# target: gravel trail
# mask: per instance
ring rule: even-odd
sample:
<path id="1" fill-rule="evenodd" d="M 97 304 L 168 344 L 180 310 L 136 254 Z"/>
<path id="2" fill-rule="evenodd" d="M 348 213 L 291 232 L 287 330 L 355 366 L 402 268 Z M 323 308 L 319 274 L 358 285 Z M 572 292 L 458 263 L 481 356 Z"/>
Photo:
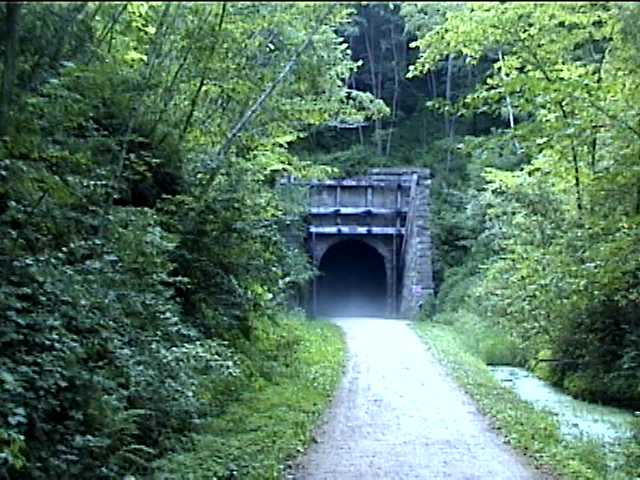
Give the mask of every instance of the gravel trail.
<path id="1" fill-rule="evenodd" d="M 289 478 L 309 480 L 456 479 L 524 480 L 544 478 L 501 441 L 472 402 L 449 378 L 405 321 L 363 318 L 340 318 L 333 320 L 345 330 L 349 351 L 349 360 L 342 383 L 324 423 L 316 432 L 316 440 L 294 468 Z"/>

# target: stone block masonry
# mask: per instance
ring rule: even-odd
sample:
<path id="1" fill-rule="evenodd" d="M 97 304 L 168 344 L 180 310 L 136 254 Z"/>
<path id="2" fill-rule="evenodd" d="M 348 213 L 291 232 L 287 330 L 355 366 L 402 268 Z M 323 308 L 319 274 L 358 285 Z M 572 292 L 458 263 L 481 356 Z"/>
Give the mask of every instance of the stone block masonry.
<path id="1" fill-rule="evenodd" d="M 317 304 L 322 288 L 332 288 L 326 279 L 333 278 L 336 284 L 342 283 L 342 278 L 334 272 L 341 270 L 344 277 L 350 277 L 356 270 L 365 268 L 361 278 L 363 284 L 370 283 L 366 270 L 368 261 L 383 265 L 379 283 L 385 293 L 383 305 L 378 314 L 389 317 L 415 318 L 421 306 L 429 301 L 434 292 L 432 268 L 432 247 L 430 231 L 430 210 L 429 205 L 431 178 L 429 170 L 417 168 L 382 168 L 370 170 L 367 175 L 357 178 L 304 182 L 287 179 L 282 184 L 293 184 L 306 187 L 308 194 L 307 216 L 308 220 L 307 247 L 315 267 L 322 270 L 323 258 L 329 258 L 331 252 L 346 244 L 362 246 L 347 259 L 340 257 L 345 265 L 332 266 L 333 277 L 326 275 L 322 283 L 316 277 L 310 286 L 307 309 L 314 315 L 318 313 Z M 357 257 L 364 256 L 366 251 L 373 252 L 378 259 L 365 260 Z M 348 266 L 353 260 L 353 270 Z"/>
<path id="2" fill-rule="evenodd" d="M 401 308 L 400 315 L 406 318 L 412 318 L 416 316 L 422 305 L 430 303 L 434 294 L 434 289 L 432 263 L 432 244 L 430 230 L 430 189 L 431 183 L 429 171 L 418 172 L 411 213 L 412 217 L 407 222 L 414 222 L 407 227 L 406 238 L 406 246 L 403 259 L 402 284 L 400 304 Z"/>

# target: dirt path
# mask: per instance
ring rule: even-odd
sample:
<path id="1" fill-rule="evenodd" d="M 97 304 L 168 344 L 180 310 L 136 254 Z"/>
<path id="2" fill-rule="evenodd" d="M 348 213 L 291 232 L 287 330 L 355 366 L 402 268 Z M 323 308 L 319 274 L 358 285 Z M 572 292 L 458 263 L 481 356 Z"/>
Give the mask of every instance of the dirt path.
<path id="1" fill-rule="evenodd" d="M 316 433 L 317 440 L 299 462 L 290 478 L 314 480 L 325 479 L 338 480 L 353 479 L 364 480 L 385 479 L 475 479 L 506 480 L 542 478 L 502 442 L 470 400 L 446 375 L 405 321 L 361 318 L 344 318 L 334 320 L 345 330 L 349 351 L 349 361 L 342 384 L 326 421 Z"/>

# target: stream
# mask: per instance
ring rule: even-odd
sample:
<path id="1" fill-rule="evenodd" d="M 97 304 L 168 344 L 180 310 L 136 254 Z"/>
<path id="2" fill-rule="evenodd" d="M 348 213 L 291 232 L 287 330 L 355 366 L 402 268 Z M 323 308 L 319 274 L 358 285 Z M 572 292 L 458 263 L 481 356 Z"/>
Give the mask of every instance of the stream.
<path id="1" fill-rule="evenodd" d="M 530 402 L 536 407 L 546 409 L 555 414 L 559 422 L 562 435 L 571 438 L 586 437 L 609 444 L 622 440 L 630 434 L 629 422 L 633 417 L 633 413 L 627 410 L 590 403 L 575 399 L 558 389 L 541 380 L 531 373 L 522 368 L 507 366 L 490 366 L 489 368 L 495 377 L 503 384 L 510 387 L 522 398 Z"/>

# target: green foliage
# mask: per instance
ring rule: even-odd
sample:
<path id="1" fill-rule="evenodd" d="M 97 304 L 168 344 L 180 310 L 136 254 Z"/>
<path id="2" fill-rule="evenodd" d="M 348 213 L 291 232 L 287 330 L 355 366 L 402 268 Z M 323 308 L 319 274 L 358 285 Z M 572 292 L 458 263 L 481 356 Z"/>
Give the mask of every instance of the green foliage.
<path id="1" fill-rule="evenodd" d="M 446 182 L 456 187 L 435 188 L 434 229 L 435 244 L 441 247 L 438 260 L 444 281 L 438 300 L 439 312 L 469 311 L 514 337 L 532 362 L 543 352 L 556 361 L 547 366 L 546 376 L 578 397 L 633 406 L 640 406 L 638 355 L 638 229 L 639 200 L 637 104 L 630 100 L 638 97 L 638 71 L 629 55 L 637 49 L 637 36 L 628 25 L 639 17 L 638 8 L 619 4 L 575 4 L 517 5 L 470 4 L 438 17 L 429 7 L 406 10 L 421 35 L 416 44 L 421 54 L 413 69 L 412 76 L 437 71 L 450 54 L 467 59 L 470 65 L 489 62 L 491 67 L 486 77 L 452 104 L 433 103 L 433 108 L 446 109 L 466 117 L 486 111 L 505 120 L 505 126 L 485 136 L 461 138 L 461 153 L 466 162 L 457 170 L 450 170 Z"/>
<path id="2" fill-rule="evenodd" d="M 301 153 L 311 161 L 330 167 L 335 170 L 338 175 L 346 177 L 364 175 L 369 168 L 376 167 L 382 167 L 388 164 L 386 157 L 377 156 L 373 147 L 365 145 L 353 145 L 343 150 L 326 153 L 315 152 L 310 154 Z"/>
<path id="3" fill-rule="evenodd" d="M 624 458 L 625 456 L 623 467 L 626 474 L 632 478 L 638 475 L 638 471 L 640 471 L 640 417 L 636 417 L 632 425 L 632 436 L 626 443 L 624 447 Z"/>
<path id="4" fill-rule="evenodd" d="M 273 324 L 262 324 L 254 333 L 251 343 L 247 344 L 243 354 L 248 356 L 253 369 L 243 373 L 250 383 L 244 387 L 238 400 L 228 405 L 223 414 L 209 420 L 201 433 L 194 437 L 192 446 L 157 463 L 157 472 L 154 478 L 163 479 L 183 478 L 202 479 L 235 477 L 251 479 L 282 478 L 284 462 L 294 459 L 310 442 L 312 430 L 336 388 L 343 367 L 345 347 L 341 332 L 336 326 L 323 322 L 310 322 L 300 318 L 288 319 L 282 318 Z"/>
<path id="5" fill-rule="evenodd" d="M 471 313 L 463 310 L 459 310 L 454 313 L 450 312 L 437 314 L 432 320 L 436 322 L 451 325 L 452 329 L 460 338 L 465 350 L 478 357 L 487 365 L 522 365 L 524 358 L 523 352 L 516 340 L 508 336 L 508 333 Z"/>
<path id="6" fill-rule="evenodd" d="M 152 475 L 154 461 L 165 456 L 228 407 L 256 382 L 275 381 L 289 371 L 269 347 L 248 356 L 246 341 L 265 342 L 267 325 L 293 289 L 312 274 L 302 244 L 301 205 L 284 199 L 275 187 L 281 175 L 312 176 L 324 170 L 291 154 L 287 146 L 321 124 L 381 115 L 381 103 L 364 93 L 353 95 L 345 86 L 345 79 L 356 68 L 345 41 L 335 32 L 354 14 L 347 5 L 98 3 L 76 4 L 26 4 L 19 10 L 17 74 L 11 98 L 1 98 L 10 106 L 7 133 L 0 145 L 0 478 L 117 478 Z M 220 155 L 222 149 L 245 114 L 257 105 L 256 113 Z M 284 68 L 309 39 L 309 47 L 287 72 Z M 2 43 L 3 77 L 12 69 Z M 269 90 L 282 72 L 289 73 L 277 88 Z M 290 337 L 291 345 L 305 345 L 302 337 Z M 10 19 L 5 5 L 0 10 L 4 21 Z"/>
<path id="7" fill-rule="evenodd" d="M 638 6 L 634 4 L 452 5 L 350 5 L 241 3 L 185 4 L 164 3 L 24 4 L 19 12 L 17 69 L 14 83 L 8 41 L 2 44 L 3 105 L 7 105 L 0 155 L 0 476 L 26 478 L 121 478 L 128 474 L 151 475 L 155 461 L 176 449 L 187 434 L 205 429 L 239 399 L 275 388 L 262 399 L 266 408 L 276 408 L 279 393 L 295 398 L 295 389 L 277 382 L 292 373 L 292 355 L 302 355 L 305 334 L 286 336 L 266 325 L 312 273 L 302 247 L 301 202 L 277 189 L 278 177 L 360 173 L 370 166 L 407 164 L 431 167 L 435 174 L 433 221 L 440 318 L 457 319 L 458 308 L 482 341 L 473 348 L 487 359 L 523 362 L 544 354 L 564 360 L 549 366 L 548 377 L 583 397 L 637 405 L 640 400 L 639 267 L 639 150 Z M 271 470 L 304 435 L 296 427 L 277 457 L 266 460 Z M 415 33 L 420 53 L 409 80 L 402 77 L 413 54 L 404 49 Z M 376 67 L 351 60 L 351 48 L 356 59 L 380 59 Z M 228 443 L 239 452 L 251 434 Z M 240 458 L 238 470 L 259 468 Z M 10 20 L 6 4 L 0 8 L 4 21 Z M 373 55 L 361 43 L 368 38 Z"/>

